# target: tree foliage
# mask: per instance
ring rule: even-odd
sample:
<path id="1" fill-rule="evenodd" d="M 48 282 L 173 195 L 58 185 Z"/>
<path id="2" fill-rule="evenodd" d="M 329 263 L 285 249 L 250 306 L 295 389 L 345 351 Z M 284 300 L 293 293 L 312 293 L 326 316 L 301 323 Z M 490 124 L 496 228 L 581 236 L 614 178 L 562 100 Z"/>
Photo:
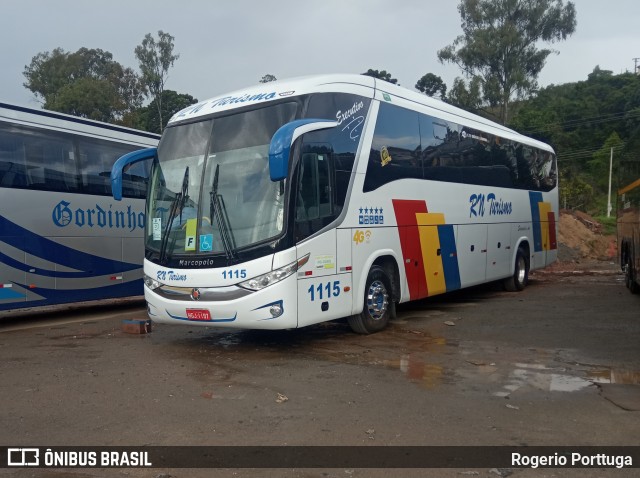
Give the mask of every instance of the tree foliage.
<path id="1" fill-rule="evenodd" d="M 258 81 L 261 83 L 266 83 L 274 81 L 278 80 L 277 79 L 274 75 L 270 74 L 266 74 Z"/>
<path id="2" fill-rule="evenodd" d="M 566 39 L 574 32 L 576 25 L 576 10 L 572 1 L 565 4 L 562 0 L 461 0 L 458 9 L 461 17 L 463 34 L 459 36 L 449 45 L 438 51 L 437 55 L 441 63 L 449 62 L 458 65 L 467 77 L 481 79 L 483 100 L 491 106 L 500 108 L 500 120 L 505 124 L 509 119 L 509 106 L 512 98 L 524 98 L 538 88 L 537 78 L 553 50 L 537 47 L 542 42 L 552 43 Z"/>
<path id="3" fill-rule="evenodd" d="M 368 69 L 366 73 L 362 73 L 362 75 L 373 77 L 379 79 L 389 82 L 393 84 L 398 84 L 398 80 L 392 77 L 391 73 L 389 73 L 385 70 L 378 70 Z"/>
<path id="4" fill-rule="evenodd" d="M 622 177 L 618 180 L 620 164 L 640 165 L 640 76 L 629 73 L 615 75 L 610 71 L 602 70 L 597 65 L 585 81 L 549 86 L 540 90 L 535 97 L 517 104 L 514 117 L 509 125 L 520 132 L 551 144 L 557 152 L 559 165 L 561 202 L 571 208 L 581 208 L 593 213 L 606 214 L 606 197 L 608 190 L 608 175 L 610 155 L 613 147 L 614 185 L 623 184 L 626 179 Z M 640 169 L 636 167 L 634 172 L 638 173 Z"/>
<path id="5" fill-rule="evenodd" d="M 162 124 L 155 104 L 151 104 L 136 111 L 132 114 L 130 118 L 127 118 L 129 126 L 160 134 L 173 115 L 185 108 L 199 101 L 190 95 L 186 94 L 180 94 L 172 90 L 164 90 L 162 93 L 162 112 L 161 110 Z"/>
<path id="6" fill-rule="evenodd" d="M 143 80 L 156 105 L 160 130 L 163 130 L 163 108 L 162 103 L 164 87 L 167 79 L 169 69 L 180 56 L 177 54 L 173 55 L 174 43 L 174 37 L 160 29 L 157 41 L 150 33 L 146 34 L 141 44 L 135 48 L 135 55 L 138 60 Z"/>
<path id="7" fill-rule="evenodd" d="M 479 78 L 475 77 L 470 80 L 468 84 L 461 78 L 457 77 L 454 81 L 453 85 L 447 97 L 447 101 L 453 105 L 472 112 L 476 112 L 480 110 L 482 105 L 481 82 Z"/>
<path id="8" fill-rule="evenodd" d="M 144 87 L 139 76 L 131 68 L 126 68 L 114 60 L 112 54 L 103 50 L 82 48 L 73 53 L 64 51 L 61 47 L 49 52 L 42 52 L 33 57 L 30 64 L 26 66 L 23 74 L 27 78 L 24 86 L 33 92 L 44 108 L 65 113 L 107 122 L 117 122 L 137 108 L 141 106 L 144 96 Z"/>
<path id="9" fill-rule="evenodd" d="M 436 97 L 436 95 L 441 99 L 446 99 L 447 86 L 440 76 L 438 76 L 432 73 L 427 73 L 419 79 L 415 86 L 417 90 L 427 95 L 432 97 Z"/>

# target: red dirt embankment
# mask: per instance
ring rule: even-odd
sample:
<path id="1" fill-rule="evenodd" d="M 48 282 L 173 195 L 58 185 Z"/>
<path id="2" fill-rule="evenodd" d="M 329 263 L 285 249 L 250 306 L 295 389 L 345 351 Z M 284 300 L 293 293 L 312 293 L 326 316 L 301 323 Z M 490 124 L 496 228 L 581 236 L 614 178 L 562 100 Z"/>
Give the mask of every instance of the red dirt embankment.
<path id="1" fill-rule="evenodd" d="M 616 235 L 602 235 L 603 227 L 597 220 L 585 213 L 578 211 L 561 210 L 558 228 L 558 261 L 546 269 L 551 272 L 556 271 L 606 269 L 613 271 L 620 271 L 616 264 L 617 256 Z"/>

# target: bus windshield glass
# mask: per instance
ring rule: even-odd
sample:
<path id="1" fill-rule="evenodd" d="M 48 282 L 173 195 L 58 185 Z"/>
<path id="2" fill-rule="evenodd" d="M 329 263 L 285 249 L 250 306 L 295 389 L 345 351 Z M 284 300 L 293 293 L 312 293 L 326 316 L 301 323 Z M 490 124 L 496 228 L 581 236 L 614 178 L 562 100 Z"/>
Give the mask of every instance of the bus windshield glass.
<path id="1" fill-rule="evenodd" d="M 146 247 L 159 253 L 161 261 L 172 256 L 225 254 L 232 258 L 236 250 L 274 238 L 284 230 L 284 182 L 271 182 L 269 172 L 268 151 L 271 138 L 280 126 L 296 118 L 297 103 L 280 104 L 204 121 L 167 128 L 158 150 L 158 161 L 154 166 L 147 212 L 148 223 L 146 241 Z"/>

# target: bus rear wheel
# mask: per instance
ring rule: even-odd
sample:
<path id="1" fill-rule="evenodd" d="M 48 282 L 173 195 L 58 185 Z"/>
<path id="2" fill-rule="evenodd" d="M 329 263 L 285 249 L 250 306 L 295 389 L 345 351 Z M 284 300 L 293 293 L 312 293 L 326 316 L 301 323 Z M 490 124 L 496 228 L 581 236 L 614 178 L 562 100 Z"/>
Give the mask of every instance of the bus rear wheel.
<path id="1" fill-rule="evenodd" d="M 523 248 L 519 248 L 516 255 L 514 272 L 512 276 L 504 280 L 503 284 L 505 289 L 511 292 L 522 291 L 528 283 L 529 265 L 528 258 Z"/>
<path id="2" fill-rule="evenodd" d="M 625 282 L 627 287 L 632 294 L 636 294 L 640 292 L 640 288 L 636 282 L 633 272 L 633 265 L 632 258 L 627 254 L 626 264 L 624 269 L 625 273 Z"/>
<path id="3" fill-rule="evenodd" d="M 361 334 L 370 334 L 383 330 L 388 324 L 390 320 L 395 314 L 395 304 L 392 299 L 391 290 L 391 283 L 384 270 L 378 266 L 373 266 L 368 274 L 365 287 L 364 307 L 361 313 L 348 317 L 348 322 L 354 332 Z"/>

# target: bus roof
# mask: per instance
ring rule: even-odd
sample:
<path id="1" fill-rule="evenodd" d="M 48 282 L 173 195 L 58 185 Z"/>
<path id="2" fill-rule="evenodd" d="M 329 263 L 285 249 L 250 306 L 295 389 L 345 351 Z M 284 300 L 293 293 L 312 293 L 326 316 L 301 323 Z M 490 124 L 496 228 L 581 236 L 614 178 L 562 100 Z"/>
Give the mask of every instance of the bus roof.
<path id="1" fill-rule="evenodd" d="M 156 145 L 161 135 L 149 132 L 75 116 L 42 109 L 36 109 L 0 102 L 0 121 L 4 121 L 61 131 L 73 132 L 75 134 L 83 134 L 130 142 L 138 142 L 144 145 Z"/>
<path id="2" fill-rule="evenodd" d="M 177 113 L 169 120 L 169 124 L 191 120 L 242 107 L 264 103 L 274 100 L 313 93 L 330 92 L 337 93 L 341 92 L 354 94 L 383 101 L 393 101 L 394 97 L 410 102 L 416 110 L 421 110 L 468 127 L 475 128 L 510 139 L 516 140 L 552 152 L 554 151 L 549 145 L 525 136 L 500 124 L 423 94 L 388 82 L 364 75 L 350 74 L 330 74 L 328 75 L 308 76 L 281 80 L 260 84 L 208 99 L 186 108 Z"/>

